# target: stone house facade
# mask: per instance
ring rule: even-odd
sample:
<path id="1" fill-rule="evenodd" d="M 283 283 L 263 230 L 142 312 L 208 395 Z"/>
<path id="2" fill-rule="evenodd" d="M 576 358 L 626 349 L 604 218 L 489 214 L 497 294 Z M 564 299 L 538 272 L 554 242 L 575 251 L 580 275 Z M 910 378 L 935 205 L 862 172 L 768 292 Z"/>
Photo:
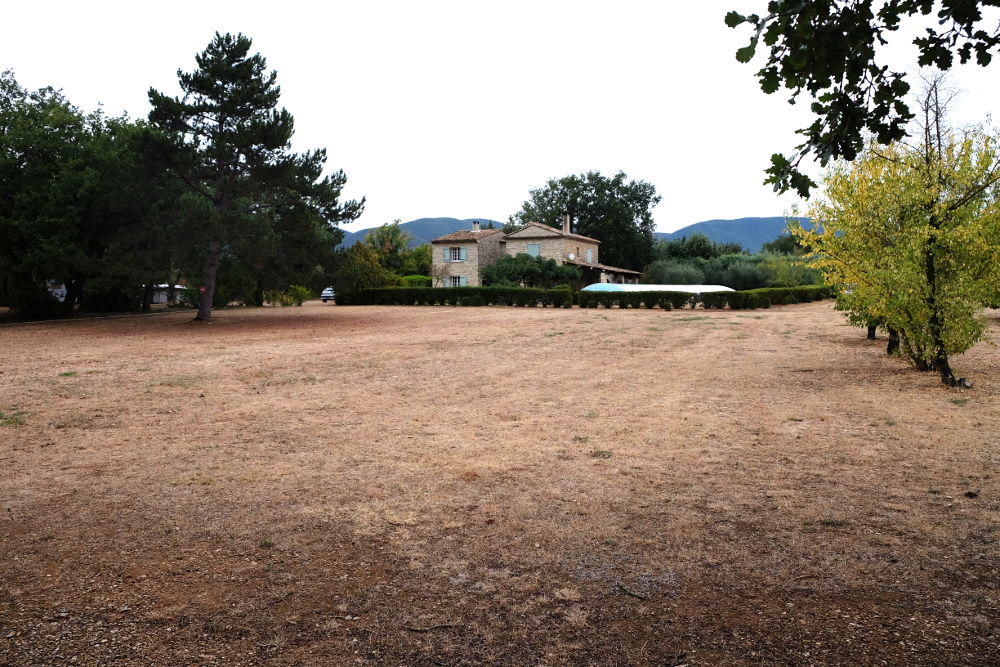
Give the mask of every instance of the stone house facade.
<path id="1" fill-rule="evenodd" d="M 474 222 L 471 231 L 461 230 L 432 240 L 432 283 L 434 287 L 481 286 L 480 268 L 495 263 L 503 253 L 502 247 L 503 231 L 498 229 L 481 229 L 479 222 Z"/>
<path id="2" fill-rule="evenodd" d="M 597 283 L 637 283 L 640 272 L 599 264 L 599 240 L 571 233 L 569 216 L 565 216 L 562 229 L 532 221 L 506 236 L 499 230 L 482 230 L 476 221 L 471 231 L 459 231 L 432 240 L 432 273 L 434 286 L 481 286 L 480 269 L 495 262 L 504 254 L 513 256 L 521 253 L 554 260 L 560 264 L 573 264 L 582 270 L 584 284 Z"/>

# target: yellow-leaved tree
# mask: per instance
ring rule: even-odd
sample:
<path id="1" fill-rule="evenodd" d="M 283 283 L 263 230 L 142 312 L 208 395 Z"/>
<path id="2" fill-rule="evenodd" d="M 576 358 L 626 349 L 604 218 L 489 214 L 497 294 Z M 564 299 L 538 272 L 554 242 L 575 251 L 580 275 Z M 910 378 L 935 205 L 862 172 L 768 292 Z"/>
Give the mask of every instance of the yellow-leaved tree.
<path id="1" fill-rule="evenodd" d="M 890 347 L 895 339 L 920 370 L 937 370 L 946 385 L 968 384 L 954 376 L 948 356 L 964 352 L 983 337 L 985 328 L 980 312 L 985 305 L 995 305 L 1000 289 L 1000 161 L 996 137 L 979 128 L 956 132 L 946 127 L 941 79 L 929 81 L 921 99 L 922 131 L 919 143 L 898 142 L 887 147 L 871 143 L 856 161 L 835 166 L 824 178 L 824 195 L 808 209 L 815 229 L 795 228 L 792 233 L 811 249 L 809 256 L 830 284 L 839 288 L 838 304 L 853 324 L 879 324 L 890 331 Z"/>

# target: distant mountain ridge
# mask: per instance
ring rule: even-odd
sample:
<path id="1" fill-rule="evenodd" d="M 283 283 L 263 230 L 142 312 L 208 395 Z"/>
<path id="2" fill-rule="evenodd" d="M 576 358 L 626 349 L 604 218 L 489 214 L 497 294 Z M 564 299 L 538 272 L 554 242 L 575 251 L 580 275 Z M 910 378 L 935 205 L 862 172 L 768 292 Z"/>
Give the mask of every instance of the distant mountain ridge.
<path id="1" fill-rule="evenodd" d="M 484 227 L 491 222 L 498 228 L 502 228 L 505 222 L 483 218 L 459 219 L 448 217 L 439 217 L 435 218 L 421 218 L 400 224 L 400 229 L 414 236 L 409 245 L 413 247 L 430 243 L 433 239 L 463 229 L 471 229 L 472 222 L 479 221 Z M 357 242 L 363 241 L 367 234 L 377 228 L 372 227 L 354 232 L 345 231 L 344 238 L 339 247 L 348 247 Z"/>
<path id="2" fill-rule="evenodd" d="M 809 219 L 803 217 L 787 218 L 783 216 L 751 217 L 735 219 L 713 219 L 692 224 L 673 232 L 654 232 L 654 238 L 669 240 L 692 236 L 700 232 L 716 243 L 737 243 L 750 253 L 759 252 L 764 244 L 775 240 L 785 232 L 789 220 L 795 220 L 808 227 Z"/>
<path id="3" fill-rule="evenodd" d="M 673 232 L 654 232 L 656 240 L 667 239 L 676 239 L 702 233 L 716 243 L 738 243 L 747 251 L 753 253 L 758 252 L 763 244 L 775 240 L 785 231 L 788 219 L 782 216 L 768 217 L 750 217 L 735 219 L 715 219 L 695 223 Z M 503 228 L 503 221 L 481 218 L 459 219 L 448 217 L 422 218 L 400 224 L 400 229 L 412 235 L 411 247 L 429 243 L 436 238 L 460 230 L 471 229 L 472 222 L 479 221 L 485 228 L 491 221 L 496 228 Z M 363 240 L 375 227 L 353 232 L 345 231 L 343 242 L 337 247 L 346 247 Z M 808 218 L 793 218 L 807 224 Z"/>

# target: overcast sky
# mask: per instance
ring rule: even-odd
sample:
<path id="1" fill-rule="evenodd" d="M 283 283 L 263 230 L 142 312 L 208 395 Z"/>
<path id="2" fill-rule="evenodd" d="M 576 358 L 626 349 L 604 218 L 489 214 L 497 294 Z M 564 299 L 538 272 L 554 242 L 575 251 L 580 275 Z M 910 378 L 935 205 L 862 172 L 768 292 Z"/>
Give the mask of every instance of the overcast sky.
<path id="1" fill-rule="evenodd" d="M 620 170 L 654 185 L 664 201 L 653 212 L 659 231 L 670 231 L 705 219 L 781 215 L 797 200 L 777 196 L 761 182 L 771 152 L 790 151 L 797 142 L 793 130 L 808 124 L 805 105 L 789 106 L 781 94 L 763 96 L 752 74 L 760 64 L 740 65 L 732 54 L 747 42 L 748 32 L 729 29 L 722 23 L 726 11 L 763 12 L 765 0 L 707 0 L 703 2 L 552 0 L 523 2 L 331 0 L 325 2 L 187 1 L 157 2 L 13 2 L 5 7 L 0 69 L 12 68 L 21 86 L 61 88 L 70 101 L 87 112 L 102 104 L 107 114 L 145 117 L 150 87 L 177 96 L 177 69 L 189 71 L 216 31 L 247 34 L 278 75 L 283 104 L 296 119 L 295 150 L 326 147 L 331 170 L 343 169 L 348 176 L 346 198 L 368 198 L 364 215 L 347 229 L 371 227 L 390 221 L 442 216 L 504 220 L 545 180 L 596 169 L 608 176 Z M 980 121 L 1000 100 L 997 66 L 963 68 L 954 82 L 965 90 L 952 114 L 960 122 Z M 910 48 L 899 49 L 900 62 L 916 61 Z"/>

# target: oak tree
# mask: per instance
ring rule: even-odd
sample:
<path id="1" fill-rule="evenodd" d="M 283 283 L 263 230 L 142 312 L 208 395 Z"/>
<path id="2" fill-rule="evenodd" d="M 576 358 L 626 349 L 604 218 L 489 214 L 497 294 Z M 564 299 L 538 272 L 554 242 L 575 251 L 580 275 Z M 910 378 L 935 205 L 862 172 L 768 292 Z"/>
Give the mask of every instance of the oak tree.
<path id="1" fill-rule="evenodd" d="M 725 17 L 726 24 L 733 28 L 746 24 L 751 28 L 750 42 L 735 53 L 738 62 L 750 62 L 761 45 L 768 53 L 764 65 L 756 74 L 763 92 L 771 94 L 783 87 L 791 91 L 790 103 L 795 103 L 803 92 L 813 99 L 810 108 L 816 119 L 809 127 L 797 130 L 805 139 L 791 156 L 773 153 L 766 182 L 783 192 L 793 188 L 804 198 L 816 184 L 798 169 L 803 158 L 812 153 L 824 166 L 837 159 L 853 160 L 862 150 L 866 133 L 884 145 L 903 138 L 913 114 L 904 99 L 910 88 L 904 73 L 889 70 L 887 66 L 879 63 L 879 47 L 888 43 L 904 23 L 933 15 L 937 22 L 913 40 L 919 52 L 918 65 L 947 71 L 955 62 L 988 65 L 1000 44 L 1000 32 L 994 19 L 985 19 L 983 9 L 1000 6 L 1000 0 L 786 0 L 770 0 L 765 13 L 744 15 L 732 10 Z"/>
<path id="2" fill-rule="evenodd" d="M 642 181 L 630 181 L 625 173 L 620 172 L 609 178 L 595 171 L 549 180 L 545 186 L 530 191 L 530 199 L 524 202 L 520 211 L 511 216 L 509 223 L 539 222 L 561 229 L 564 214 L 571 217 L 571 232 L 601 240 L 600 259 L 603 264 L 641 271 L 652 260 L 653 233 L 656 228 L 651 211 L 661 200 L 652 184 Z"/>

